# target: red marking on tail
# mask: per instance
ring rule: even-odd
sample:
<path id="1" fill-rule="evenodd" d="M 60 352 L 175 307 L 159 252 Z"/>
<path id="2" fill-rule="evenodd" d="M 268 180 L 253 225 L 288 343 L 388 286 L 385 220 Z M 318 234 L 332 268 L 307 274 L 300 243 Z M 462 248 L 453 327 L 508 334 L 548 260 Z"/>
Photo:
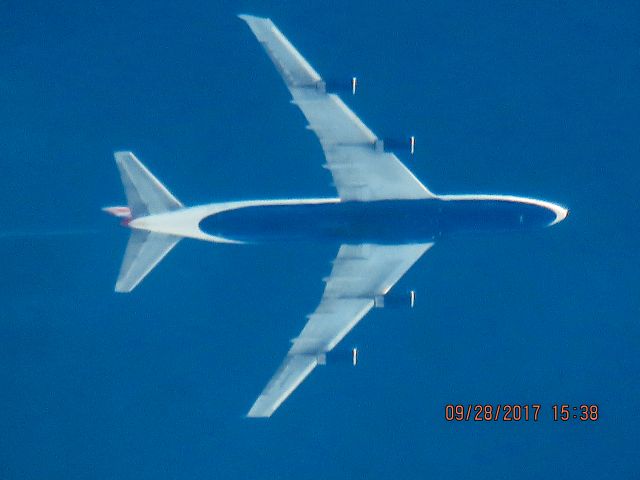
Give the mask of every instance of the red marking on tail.
<path id="1" fill-rule="evenodd" d="M 108 213 L 113 216 L 121 218 L 131 219 L 131 211 L 129 207 L 123 206 L 117 206 L 113 207 L 104 207 L 102 210 Z"/>

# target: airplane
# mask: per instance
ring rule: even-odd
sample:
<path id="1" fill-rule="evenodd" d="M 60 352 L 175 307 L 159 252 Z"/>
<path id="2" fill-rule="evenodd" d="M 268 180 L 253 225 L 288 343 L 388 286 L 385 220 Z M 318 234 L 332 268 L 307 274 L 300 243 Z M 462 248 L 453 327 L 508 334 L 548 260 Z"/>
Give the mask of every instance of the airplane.
<path id="1" fill-rule="evenodd" d="M 275 65 L 290 92 L 293 104 L 300 108 L 308 122 L 308 127 L 319 139 L 338 194 L 336 198 L 317 198 L 233 201 L 185 208 L 131 152 L 123 151 L 114 154 L 126 195 L 127 205 L 102 209 L 121 219 L 132 231 L 115 287 L 116 292 L 131 292 L 183 237 L 218 243 L 249 244 L 263 242 L 287 242 L 299 240 L 334 243 L 340 245 L 319 304 L 298 336 L 294 339 L 285 359 L 248 412 L 247 417 L 270 417 L 317 365 L 326 363 L 326 357 L 371 309 L 400 300 L 411 308 L 415 301 L 415 292 L 394 297 L 389 291 L 419 258 L 439 240 L 461 233 L 523 231 L 555 225 L 568 217 L 568 208 L 547 201 L 507 195 L 436 195 L 421 183 L 398 158 L 345 104 L 269 19 L 240 14 Z M 351 354 L 353 364 L 357 364 L 357 348 Z M 354 77 L 351 87 L 354 94 L 357 82 Z M 410 148 L 416 147 L 412 137 Z"/>

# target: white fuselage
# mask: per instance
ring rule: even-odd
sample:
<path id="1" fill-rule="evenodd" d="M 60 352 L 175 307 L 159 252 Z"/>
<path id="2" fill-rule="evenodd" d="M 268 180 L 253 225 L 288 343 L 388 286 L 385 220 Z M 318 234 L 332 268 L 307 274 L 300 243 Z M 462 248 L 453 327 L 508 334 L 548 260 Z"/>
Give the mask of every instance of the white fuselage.
<path id="1" fill-rule="evenodd" d="M 209 204 L 181 209 L 165 213 L 147 216 L 134 219 L 128 224 L 131 228 L 212 242 L 227 243 L 246 243 L 246 240 L 233 239 L 233 236 L 215 235 L 203 231 L 201 224 L 203 220 L 221 213 L 240 210 L 250 208 L 254 210 L 258 208 L 264 211 L 273 210 L 265 207 L 290 206 L 313 206 L 346 203 L 337 198 L 314 198 L 310 199 L 285 199 L 237 201 Z M 549 212 L 549 222 L 542 226 L 557 224 L 567 216 L 568 210 L 550 202 L 522 197 L 499 195 L 442 195 L 435 199 L 423 200 L 411 200 L 385 201 L 380 203 L 407 202 L 431 202 L 442 201 L 450 204 L 477 205 L 500 204 L 511 204 L 514 208 L 519 204 L 523 206 L 536 207 Z"/>

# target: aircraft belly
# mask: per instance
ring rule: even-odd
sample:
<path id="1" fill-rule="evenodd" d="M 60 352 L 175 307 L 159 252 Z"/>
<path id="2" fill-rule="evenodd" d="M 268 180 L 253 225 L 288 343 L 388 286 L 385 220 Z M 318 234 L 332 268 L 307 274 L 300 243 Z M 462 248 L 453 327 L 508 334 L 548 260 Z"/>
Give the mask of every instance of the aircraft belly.
<path id="1" fill-rule="evenodd" d="M 553 212 L 539 206 L 510 201 L 490 200 L 450 200 L 428 199 L 424 200 L 389 200 L 366 202 L 352 201 L 312 204 L 275 204 L 245 207 L 220 212 L 205 218 L 200 222 L 199 228 L 207 234 L 242 242 L 316 241 L 326 241 L 343 243 L 406 244 L 429 242 L 442 236 L 472 232 L 493 232 L 527 230 L 548 225 L 553 219 Z"/>
<path id="2" fill-rule="evenodd" d="M 414 243 L 433 239 L 438 232 L 437 223 L 438 207 L 426 203 L 427 201 L 392 201 L 360 202 L 355 201 L 330 204 L 304 205 L 276 205 L 249 207 L 222 212 L 205 218 L 200 224 L 201 230 L 212 235 L 216 232 L 225 238 L 246 242 L 258 242 L 308 240 L 348 243 Z"/>

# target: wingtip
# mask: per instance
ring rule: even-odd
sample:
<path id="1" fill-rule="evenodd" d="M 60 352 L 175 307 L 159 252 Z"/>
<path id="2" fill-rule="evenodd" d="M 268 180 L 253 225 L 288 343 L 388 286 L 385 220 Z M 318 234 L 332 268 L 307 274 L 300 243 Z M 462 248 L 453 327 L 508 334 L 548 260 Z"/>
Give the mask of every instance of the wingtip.
<path id="1" fill-rule="evenodd" d="M 132 291 L 132 288 L 128 288 L 124 287 L 118 283 L 115 285 L 114 292 L 119 293 L 128 293 Z"/>
<path id="2" fill-rule="evenodd" d="M 271 415 L 267 415 L 254 413 L 251 411 L 250 411 L 246 414 L 245 418 L 264 418 L 262 419 L 270 418 Z"/>
<path id="3" fill-rule="evenodd" d="M 269 418 L 273 413 L 274 409 L 270 410 L 265 410 L 265 408 L 261 407 L 260 402 L 262 396 L 260 396 L 253 405 L 249 411 L 246 415 L 246 418 Z"/>
<path id="4" fill-rule="evenodd" d="M 134 157 L 135 159 L 135 156 L 132 151 L 126 150 L 123 150 L 119 151 L 115 151 L 114 153 L 114 157 L 116 161 L 120 161 L 126 158 Z"/>
<path id="5" fill-rule="evenodd" d="M 254 16 L 256 15 L 244 14 L 238 14 L 237 17 L 244 21 L 248 23 L 252 21 L 263 20 L 268 20 L 268 18 L 264 17 Z"/>
<path id="6" fill-rule="evenodd" d="M 124 278 L 119 278 L 116 282 L 114 289 L 115 293 L 129 293 L 133 291 L 142 279 L 137 280 L 133 283 Z"/>

